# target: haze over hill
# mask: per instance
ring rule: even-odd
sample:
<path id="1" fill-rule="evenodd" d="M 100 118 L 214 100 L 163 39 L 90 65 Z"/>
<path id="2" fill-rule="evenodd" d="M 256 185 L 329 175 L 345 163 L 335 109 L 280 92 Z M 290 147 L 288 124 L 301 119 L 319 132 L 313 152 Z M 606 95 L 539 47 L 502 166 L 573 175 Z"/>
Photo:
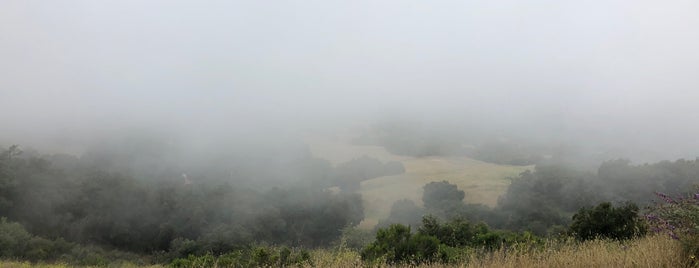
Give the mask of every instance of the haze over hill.
<path id="1" fill-rule="evenodd" d="M 633 266 L 664 267 L 695 266 L 699 250 L 699 194 L 692 187 L 699 184 L 699 89 L 699 2 L 690 0 L 532 1 L 397 1 L 209 1 L 157 0 L 85 1 L 4 0 L 0 2 L 0 267 L 14 260 L 70 266 L 275 267 L 393 267 L 402 265 L 509 266 Z"/>
<path id="2" fill-rule="evenodd" d="M 0 142 L 27 144 L 53 151 L 69 150 L 79 152 L 89 143 L 128 129 L 150 128 L 180 136 L 187 142 L 263 135 L 292 136 L 304 131 L 393 118 L 405 119 L 441 132 L 456 129 L 474 135 L 574 144 L 611 158 L 624 157 L 639 161 L 696 157 L 697 143 L 690 142 L 699 132 L 696 126 L 699 82 L 694 72 L 699 67 L 697 2 L 612 1 L 560 2 L 475 1 L 465 2 L 376 1 L 330 2 L 325 1 L 264 3 L 216 1 L 204 5 L 186 1 L 64 1 L 49 4 L 43 1 L 3 1 L 0 10 L 0 119 L 3 123 Z"/>

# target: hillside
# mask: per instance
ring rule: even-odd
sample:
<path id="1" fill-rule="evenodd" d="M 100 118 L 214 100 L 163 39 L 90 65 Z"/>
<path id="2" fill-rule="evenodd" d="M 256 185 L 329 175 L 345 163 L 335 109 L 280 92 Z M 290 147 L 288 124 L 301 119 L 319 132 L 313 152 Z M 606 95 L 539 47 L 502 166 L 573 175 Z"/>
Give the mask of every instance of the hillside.
<path id="1" fill-rule="evenodd" d="M 391 205 L 396 201 L 402 199 L 410 199 L 421 205 L 422 188 L 425 184 L 434 181 L 446 180 L 457 185 L 462 190 L 466 192 L 465 203 L 481 203 L 492 207 L 497 204 L 498 197 L 505 191 L 510 182 L 509 178 L 533 167 L 501 165 L 487 163 L 465 157 L 425 157 L 419 158 L 392 154 L 379 146 L 355 145 L 351 144 L 348 137 L 339 136 L 329 137 L 315 136 L 306 140 L 312 154 L 316 157 L 327 159 L 334 165 L 364 156 L 369 156 L 384 161 L 400 161 L 405 167 L 406 173 L 399 175 L 380 177 L 362 182 L 360 192 L 363 198 L 365 209 L 365 219 L 359 226 L 366 228 L 370 228 L 377 224 L 379 219 L 386 218 L 389 214 Z"/>

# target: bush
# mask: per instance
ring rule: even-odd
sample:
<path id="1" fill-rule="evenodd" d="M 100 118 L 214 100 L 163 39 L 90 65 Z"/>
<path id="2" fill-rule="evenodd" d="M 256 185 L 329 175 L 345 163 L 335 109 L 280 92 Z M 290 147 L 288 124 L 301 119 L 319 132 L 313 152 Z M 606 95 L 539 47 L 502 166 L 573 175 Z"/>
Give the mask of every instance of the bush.
<path id="1" fill-rule="evenodd" d="M 199 267 L 280 267 L 293 266 L 312 265 L 310 253 L 305 250 L 294 251 L 286 247 L 277 248 L 260 246 L 255 248 L 240 250 L 217 256 L 208 253 L 199 256 L 191 254 L 185 258 L 179 258 L 175 259 L 170 263 L 170 267 L 178 268 Z"/>
<path id="2" fill-rule="evenodd" d="M 578 240 L 588 240 L 598 238 L 608 238 L 620 240 L 624 240 L 643 235 L 645 234 L 647 228 L 644 222 L 640 219 L 638 213 L 639 209 L 634 203 L 628 203 L 620 207 L 614 207 L 608 202 L 604 202 L 593 208 L 582 208 L 572 217 L 573 221 L 570 227 L 571 232 Z"/>
<path id="3" fill-rule="evenodd" d="M 455 211 L 459 211 L 463 206 L 463 200 L 465 196 L 465 192 L 457 188 L 457 185 L 449 183 L 448 181 L 442 181 L 440 182 L 431 182 L 423 186 L 423 195 L 422 199 L 425 207 L 430 213 L 436 213 L 441 216 L 446 217 L 453 213 Z"/>
<path id="4" fill-rule="evenodd" d="M 400 224 L 396 224 L 377 230 L 376 240 L 363 249 L 361 255 L 363 260 L 372 262 L 383 261 L 389 264 L 406 263 L 416 264 L 436 262 L 451 263 L 468 259 L 469 249 L 478 249 L 491 250 L 499 248 L 504 243 L 516 244 L 521 243 L 529 246 L 541 243 L 541 239 L 529 233 L 519 234 L 491 230 L 483 223 L 473 225 L 465 220 L 457 219 L 442 224 L 432 215 L 423 217 L 422 225 L 418 230 L 417 234 L 411 234 L 410 227 Z"/>
<path id="5" fill-rule="evenodd" d="M 409 226 L 398 224 L 394 224 L 385 229 L 378 229 L 376 237 L 376 241 L 370 244 L 361 251 L 362 260 L 375 261 L 383 257 L 388 264 L 406 263 L 427 263 L 436 261 L 440 243 L 438 239 L 432 236 L 424 234 L 412 234 Z"/>
<path id="6" fill-rule="evenodd" d="M 363 248 L 373 241 L 375 235 L 372 231 L 360 229 L 355 227 L 346 227 L 342 229 L 342 235 L 337 246 L 358 250 Z"/>
<path id="7" fill-rule="evenodd" d="M 699 192 L 690 195 L 673 198 L 667 195 L 660 193 L 655 194 L 662 201 L 650 208 L 650 212 L 645 216 L 652 227 L 651 230 L 658 232 L 664 232 L 668 234 L 673 238 L 682 242 L 686 254 L 694 261 L 699 255 Z"/>
<path id="8" fill-rule="evenodd" d="M 20 257 L 25 251 L 28 243 L 32 236 L 27 232 L 23 226 L 18 223 L 8 222 L 6 218 L 0 218 L 0 257 L 7 258 Z"/>
<path id="9" fill-rule="evenodd" d="M 442 243 L 451 247 L 469 247 L 493 249 L 498 247 L 501 243 L 503 239 L 499 233 L 492 231 L 483 223 L 473 225 L 467 221 L 462 219 L 455 219 L 445 223 L 440 224 L 434 216 L 431 215 L 423 217 L 423 225 L 419 228 L 419 233 L 436 237 Z"/>

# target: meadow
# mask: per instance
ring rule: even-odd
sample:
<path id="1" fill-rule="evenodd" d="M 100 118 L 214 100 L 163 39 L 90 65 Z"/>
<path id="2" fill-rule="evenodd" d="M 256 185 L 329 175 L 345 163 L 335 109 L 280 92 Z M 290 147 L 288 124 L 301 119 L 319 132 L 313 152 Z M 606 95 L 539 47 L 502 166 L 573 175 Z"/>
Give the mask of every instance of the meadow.
<path id="1" fill-rule="evenodd" d="M 336 165 L 365 155 L 385 162 L 390 161 L 399 161 L 405 166 L 405 173 L 399 175 L 385 176 L 363 181 L 359 192 L 362 196 L 365 212 L 365 218 L 360 227 L 369 229 L 375 226 L 380 219 L 387 218 L 392 204 L 396 201 L 402 199 L 409 199 L 418 204 L 422 203 L 422 187 L 429 182 L 446 180 L 457 186 L 466 193 L 465 203 L 478 203 L 493 207 L 497 204 L 498 199 L 507 189 L 511 181 L 509 178 L 515 177 L 522 172 L 533 169 L 533 166 L 516 166 L 492 164 L 461 156 L 445 156 L 413 157 L 396 155 L 386 151 L 382 146 L 356 145 L 350 143 L 348 138 L 341 136 L 334 136 L 333 138 L 321 137 L 314 137 L 306 141 L 314 157 L 324 158 Z"/>
<path id="2" fill-rule="evenodd" d="M 665 235 L 655 235 L 624 242 L 609 240 L 592 240 L 584 242 L 566 241 L 549 241 L 543 248 L 505 248 L 492 252 L 473 252 L 463 262 L 454 264 L 402 265 L 397 267 L 474 267 L 513 268 L 554 267 L 684 267 L 689 266 L 692 259 L 683 255 L 680 243 Z M 362 262 L 357 253 L 353 251 L 325 251 L 314 251 L 314 265 L 318 267 L 391 267 L 384 264 L 377 266 L 370 266 Z"/>
<path id="3" fill-rule="evenodd" d="M 407 264 L 396 266 L 389 266 L 385 264 L 371 264 L 363 262 L 358 251 L 341 247 L 330 249 L 320 249 L 311 251 L 311 262 L 298 267 L 337 267 L 341 268 L 360 267 L 423 267 L 427 268 L 452 267 L 462 267 L 466 268 L 477 267 L 510 268 L 551 267 L 686 267 L 691 266 L 692 258 L 682 254 L 681 243 L 665 235 L 654 235 L 638 239 L 622 242 L 610 240 L 592 240 L 584 242 L 566 241 L 548 241 L 544 247 L 537 248 L 531 247 L 516 247 L 504 248 L 491 252 L 474 251 L 467 254 L 466 259 L 458 263 L 452 264 L 433 264 L 415 265 Z M 4 261 L 0 263 L 1 268 L 22 268 L 29 267 L 54 268 L 75 267 L 67 264 L 33 264 L 28 262 Z M 162 265 L 140 266 L 132 263 L 125 262 L 108 265 L 111 267 L 143 267 L 152 268 L 169 267 Z M 202 263 L 193 263 L 191 267 L 227 267 L 221 264 Z"/>

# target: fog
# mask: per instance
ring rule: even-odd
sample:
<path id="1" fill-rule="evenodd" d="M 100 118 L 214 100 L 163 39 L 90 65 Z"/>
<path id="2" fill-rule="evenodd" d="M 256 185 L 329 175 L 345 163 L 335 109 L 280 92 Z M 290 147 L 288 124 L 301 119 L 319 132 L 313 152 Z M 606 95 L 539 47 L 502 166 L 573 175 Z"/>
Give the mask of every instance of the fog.
<path id="1" fill-rule="evenodd" d="M 699 52 L 699 2 L 687 0 L 653 1 L 440 1 L 277 1 L 85 0 L 81 1 L 1 0 L 0 5 L 0 246 L 0 267 L 8 260 L 76 266 L 138 267 L 142 265 L 260 267 L 393 266 L 400 263 L 488 266 L 477 259 L 538 258 L 540 253 L 568 251 L 558 245 L 587 248 L 581 241 L 589 238 L 638 239 L 651 230 L 690 239 L 687 254 L 677 257 L 646 247 L 655 254 L 695 265 L 698 192 L 690 192 L 699 177 Z M 609 248 L 660 259 L 632 248 L 643 243 L 598 242 L 604 254 L 639 265 L 634 258 L 618 258 Z M 667 250 L 680 251 L 679 243 Z"/>
<path id="2" fill-rule="evenodd" d="M 210 1 L 206 3 L 186 1 L 3 1 L 0 5 L 0 144 L 29 144 L 51 150 L 74 150 L 89 141 L 135 129 L 149 128 L 168 133 L 185 133 L 194 140 L 255 136 L 262 133 L 286 136 L 323 128 L 341 128 L 393 118 L 427 124 L 428 128 L 448 127 L 510 138 L 533 139 L 543 143 L 568 143 L 616 150 L 610 157 L 623 157 L 638 161 L 696 157 L 697 116 L 699 48 L 699 4 L 694 1 L 384 1 Z"/>

